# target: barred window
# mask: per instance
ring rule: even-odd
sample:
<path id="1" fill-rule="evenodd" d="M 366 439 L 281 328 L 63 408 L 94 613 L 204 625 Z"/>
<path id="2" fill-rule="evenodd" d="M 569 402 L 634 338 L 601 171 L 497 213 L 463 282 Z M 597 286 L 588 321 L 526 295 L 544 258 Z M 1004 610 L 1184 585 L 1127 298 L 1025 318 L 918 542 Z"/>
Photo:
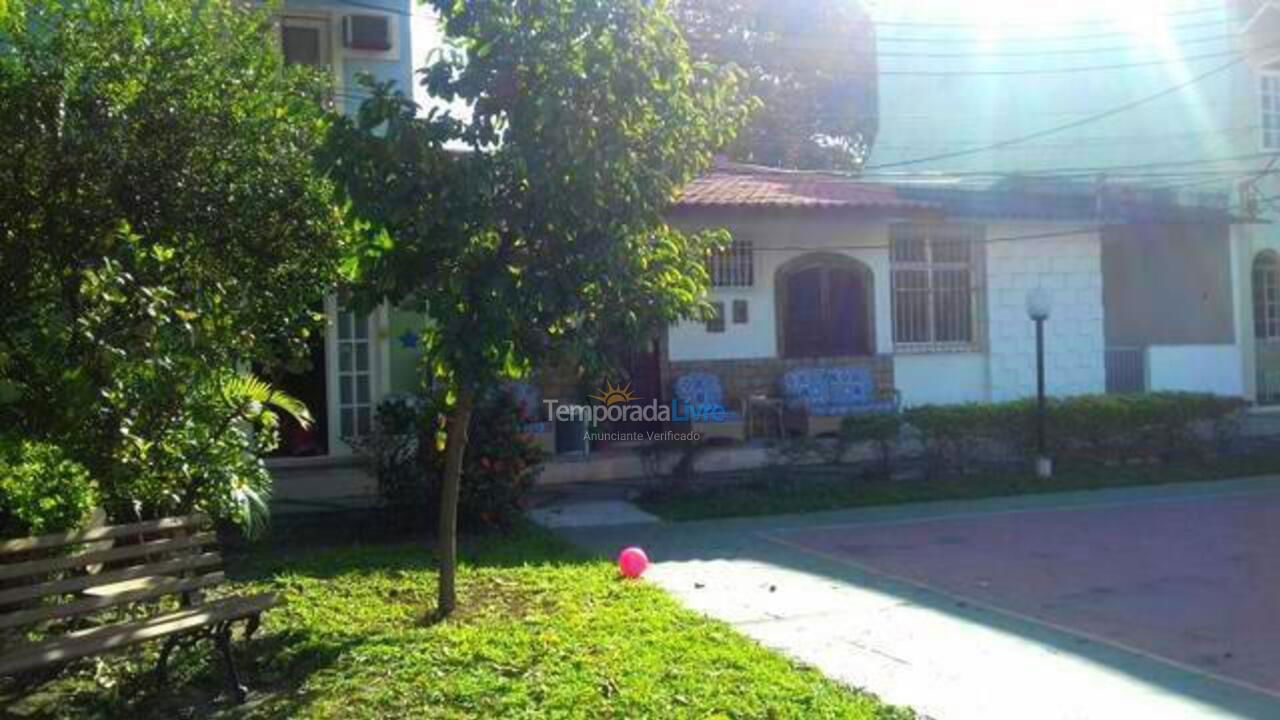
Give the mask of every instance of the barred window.
<path id="1" fill-rule="evenodd" d="M 903 224 L 891 226 L 891 254 L 894 342 L 897 349 L 912 351 L 952 351 L 973 349 L 980 341 L 982 254 L 981 231 L 971 226 Z"/>
<path id="2" fill-rule="evenodd" d="M 1253 270 L 1255 338 L 1262 340 L 1273 340 L 1280 339 L 1280 263 L 1274 251 L 1264 251 L 1255 258 Z"/>
<path id="3" fill-rule="evenodd" d="M 1262 150 L 1280 150 L 1280 73 L 1270 69 L 1262 73 L 1260 79 L 1260 117 L 1262 146 Z"/>
<path id="4" fill-rule="evenodd" d="M 751 287 L 754 283 L 753 254 L 752 241 L 734 240 L 727 250 L 711 254 L 708 260 L 708 268 L 713 287 Z"/>
<path id="5" fill-rule="evenodd" d="M 725 304 L 722 302 L 711 302 L 713 313 L 706 323 L 706 331 L 709 333 L 724 333 L 726 328 L 725 317 Z"/>

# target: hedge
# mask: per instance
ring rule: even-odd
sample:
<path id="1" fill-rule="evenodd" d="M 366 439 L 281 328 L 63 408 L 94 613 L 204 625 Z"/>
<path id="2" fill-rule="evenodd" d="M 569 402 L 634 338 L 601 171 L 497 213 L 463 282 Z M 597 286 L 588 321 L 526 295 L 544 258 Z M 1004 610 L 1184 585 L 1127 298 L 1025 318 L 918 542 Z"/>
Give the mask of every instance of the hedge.
<path id="1" fill-rule="evenodd" d="M 1094 464 L 1118 463 L 1137 459 L 1167 462 L 1178 457 L 1206 455 L 1221 446 L 1237 430 L 1239 414 L 1247 404 L 1241 399 L 1206 394 L 1165 392 L 1136 395 L 1088 395 L 1047 400 L 1046 420 L 1047 452 L 1059 462 Z M 871 442 L 885 470 L 911 436 L 921 445 L 930 473 L 964 473 L 976 462 L 991 460 L 1017 460 L 1033 456 L 1036 440 L 1036 401 L 1020 400 L 1003 403 L 912 407 L 900 415 L 880 414 L 849 417 L 842 424 L 841 446 Z"/>

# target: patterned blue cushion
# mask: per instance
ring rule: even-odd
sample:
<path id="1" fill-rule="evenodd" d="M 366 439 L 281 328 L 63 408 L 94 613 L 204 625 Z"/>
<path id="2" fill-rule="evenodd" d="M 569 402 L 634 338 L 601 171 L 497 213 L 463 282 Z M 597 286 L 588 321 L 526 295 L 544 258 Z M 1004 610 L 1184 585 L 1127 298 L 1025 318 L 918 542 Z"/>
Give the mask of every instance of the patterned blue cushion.
<path id="1" fill-rule="evenodd" d="M 826 371 L 826 378 L 828 385 L 828 399 L 831 404 L 845 406 L 861 406 L 874 401 L 874 393 L 872 379 L 870 373 L 863 369 L 845 368 L 839 368 Z"/>
<path id="2" fill-rule="evenodd" d="M 693 373 L 679 378 L 675 384 L 675 394 L 680 403 L 688 407 L 706 407 L 712 405 L 724 406 L 724 400 L 723 391 L 718 376 L 708 373 Z"/>
<path id="3" fill-rule="evenodd" d="M 824 371 L 818 368 L 809 368 L 788 371 L 783 377 L 783 390 L 786 406 L 792 409 L 802 409 L 829 404 L 828 383 L 824 375 Z"/>
<path id="4" fill-rule="evenodd" d="M 805 409 L 810 415 L 824 417 L 839 417 L 862 413 L 895 410 L 894 403 L 876 401 L 873 377 L 868 370 L 860 368 L 807 368 L 790 371 L 784 375 L 783 388 L 787 407 L 791 409 Z"/>

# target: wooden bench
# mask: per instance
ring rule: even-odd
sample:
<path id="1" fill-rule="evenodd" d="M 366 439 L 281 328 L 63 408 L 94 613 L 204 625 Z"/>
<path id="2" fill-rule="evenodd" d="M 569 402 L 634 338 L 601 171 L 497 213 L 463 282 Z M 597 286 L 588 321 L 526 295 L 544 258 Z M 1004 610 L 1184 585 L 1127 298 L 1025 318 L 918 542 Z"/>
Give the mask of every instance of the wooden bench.
<path id="1" fill-rule="evenodd" d="M 233 596 L 207 600 L 204 593 L 225 581 L 215 535 L 206 516 L 194 515 L 132 524 L 91 528 L 72 532 L 0 541 L 0 655 L 0 675 L 10 675 L 101 654 L 151 640 L 165 639 L 155 670 L 157 682 L 165 684 L 168 659 L 175 647 L 208 638 L 214 642 L 222 660 L 232 696 L 237 704 L 245 702 L 246 688 L 241 684 L 231 651 L 232 625 L 244 621 L 246 642 L 258 628 L 261 613 L 277 604 L 274 595 Z M 119 616 L 124 609 L 134 618 L 94 617 L 105 610 Z M 176 595 L 177 607 L 162 607 L 162 599 Z M 40 630 L 40 640 L 27 639 L 31 630 Z"/>

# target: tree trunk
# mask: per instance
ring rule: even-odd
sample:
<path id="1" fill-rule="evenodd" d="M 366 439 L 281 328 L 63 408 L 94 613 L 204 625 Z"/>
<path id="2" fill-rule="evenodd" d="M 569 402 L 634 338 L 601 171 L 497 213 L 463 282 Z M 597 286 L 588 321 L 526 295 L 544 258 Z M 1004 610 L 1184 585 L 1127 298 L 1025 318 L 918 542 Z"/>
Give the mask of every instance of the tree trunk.
<path id="1" fill-rule="evenodd" d="M 468 431 L 473 409 L 473 391 L 465 389 L 459 392 L 458 403 L 449 420 L 447 431 L 445 470 L 441 489 L 440 512 L 438 527 L 439 586 L 437 614 L 441 618 L 448 617 L 456 607 L 457 534 L 457 514 L 464 457 L 468 441 Z"/>

